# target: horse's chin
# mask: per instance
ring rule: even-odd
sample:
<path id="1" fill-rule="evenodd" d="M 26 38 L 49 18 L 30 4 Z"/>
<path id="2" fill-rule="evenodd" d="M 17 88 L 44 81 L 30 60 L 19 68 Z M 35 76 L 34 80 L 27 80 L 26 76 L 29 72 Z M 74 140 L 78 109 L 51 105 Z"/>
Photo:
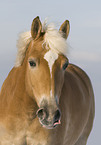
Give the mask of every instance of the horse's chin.
<path id="1" fill-rule="evenodd" d="M 49 129 L 53 129 L 57 126 L 52 126 L 42 125 L 44 128 Z"/>
<path id="2" fill-rule="evenodd" d="M 47 125 L 41 124 L 42 126 L 43 127 L 47 129 L 53 129 L 57 127 L 59 125 Z"/>

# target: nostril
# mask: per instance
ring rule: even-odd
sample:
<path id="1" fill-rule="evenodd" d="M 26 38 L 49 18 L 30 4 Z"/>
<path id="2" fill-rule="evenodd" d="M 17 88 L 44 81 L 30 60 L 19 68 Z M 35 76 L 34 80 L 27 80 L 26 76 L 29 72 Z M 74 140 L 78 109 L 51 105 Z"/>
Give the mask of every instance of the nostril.
<path id="1" fill-rule="evenodd" d="M 43 108 L 41 110 L 40 108 L 37 112 L 38 119 L 39 117 L 42 121 L 46 116 L 46 114 Z"/>
<path id="2" fill-rule="evenodd" d="M 60 119 L 61 115 L 60 110 L 58 110 L 55 112 L 54 121 L 54 125 L 59 124 L 60 124 Z"/>

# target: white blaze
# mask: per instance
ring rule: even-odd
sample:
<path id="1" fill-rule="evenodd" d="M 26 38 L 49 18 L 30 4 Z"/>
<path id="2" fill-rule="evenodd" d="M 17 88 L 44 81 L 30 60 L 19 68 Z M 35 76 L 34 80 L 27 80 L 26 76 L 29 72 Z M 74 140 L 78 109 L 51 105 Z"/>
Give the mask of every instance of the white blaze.
<path id="1" fill-rule="evenodd" d="M 49 50 L 44 56 L 44 58 L 48 63 L 50 71 L 51 78 L 52 80 L 52 69 L 53 65 L 58 58 L 58 54 L 54 52 L 51 50 Z M 52 88 L 50 91 L 50 95 L 52 98 Z"/>
<path id="2" fill-rule="evenodd" d="M 52 68 L 54 63 L 58 58 L 58 54 L 51 50 L 49 50 L 44 56 L 44 58 L 48 63 L 50 69 L 51 79 L 52 77 Z"/>

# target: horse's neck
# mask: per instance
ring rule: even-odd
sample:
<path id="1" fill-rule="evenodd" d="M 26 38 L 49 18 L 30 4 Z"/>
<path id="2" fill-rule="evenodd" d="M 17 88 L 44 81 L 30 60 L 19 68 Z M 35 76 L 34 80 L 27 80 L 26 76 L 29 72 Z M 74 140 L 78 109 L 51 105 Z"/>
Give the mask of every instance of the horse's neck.
<path id="1" fill-rule="evenodd" d="M 25 84 L 25 69 L 21 67 L 17 67 L 19 68 L 13 68 L 4 82 L 2 87 L 1 90 L 1 95 L 0 97 L 1 103 L 0 105 L 4 105 L 2 107 L 3 109 L 6 105 L 6 107 L 9 111 L 10 113 L 10 111 L 15 110 L 19 112 L 20 112 L 21 108 L 23 111 L 25 108 L 25 111 L 28 110 L 28 112 L 32 111 L 34 108 L 34 112 L 33 113 L 35 112 L 36 114 L 36 110 L 37 106 L 34 100 L 29 96 L 28 95 L 26 91 Z M 19 110 L 17 110 L 15 109 L 19 108 Z M 10 110 L 9 109 L 7 108 L 10 108 Z"/>
<path id="2" fill-rule="evenodd" d="M 8 76 L 4 82 L 2 87 L 1 90 L 1 95 L 3 95 L 5 97 L 9 96 L 9 97 L 13 95 L 13 93 L 14 95 L 17 90 L 18 89 L 19 91 L 20 87 L 23 88 L 24 91 L 24 79 L 25 75 L 22 70 L 21 68 L 13 68 L 8 75 Z"/>

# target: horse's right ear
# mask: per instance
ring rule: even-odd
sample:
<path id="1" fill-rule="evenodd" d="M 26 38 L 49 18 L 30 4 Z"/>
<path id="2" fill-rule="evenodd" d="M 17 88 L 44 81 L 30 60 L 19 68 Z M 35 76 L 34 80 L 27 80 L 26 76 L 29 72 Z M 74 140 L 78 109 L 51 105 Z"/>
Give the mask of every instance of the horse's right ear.
<path id="1" fill-rule="evenodd" d="M 34 39 L 38 39 L 40 37 L 42 29 L 42 25 L 40 20 L 38 15 L 33 21 L 32 23 L 31 30 L 31 34 Z"/>

